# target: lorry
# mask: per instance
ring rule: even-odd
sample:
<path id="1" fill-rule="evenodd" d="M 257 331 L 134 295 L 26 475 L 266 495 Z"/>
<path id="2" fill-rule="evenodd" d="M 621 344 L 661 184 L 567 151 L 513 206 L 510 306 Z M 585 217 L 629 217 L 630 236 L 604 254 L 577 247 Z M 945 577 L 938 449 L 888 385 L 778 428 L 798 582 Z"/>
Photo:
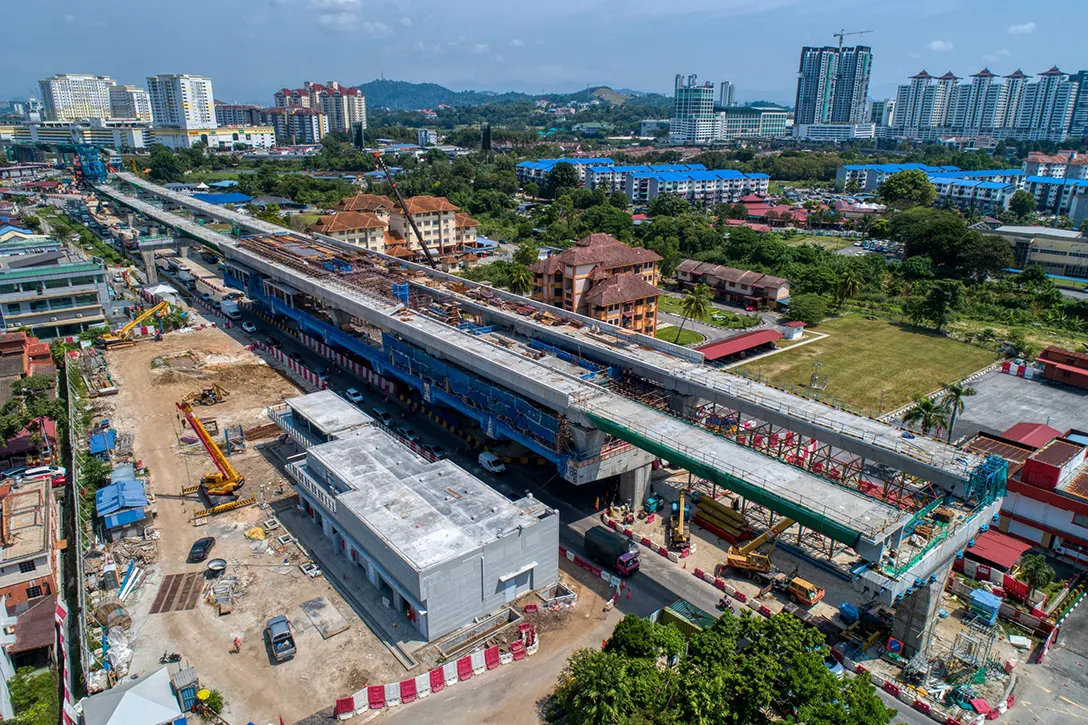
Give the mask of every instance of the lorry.
<path id="1" fill-rule="evenodd" d="M 220 301 L 220 310 L 223 315 L 232 320 L 238 320 L 241 316 L 241 311 L 237 302 L 233 300 L 224 299 Z"/>
<path id="2" fill-rule="evenodd" d="M 266 625 L 265 633 L 269 642 L 273 657 L 278 663 L 293 658 L 296 653 L 296 648 L 288 619 L 283 615 L 270 618 Z"/>
<path id="3" fill-rule="evenodd" d="M 630 576 L 640 569 L 638 546 L 633 541 L 609 529 L 603 527 L 595 526 L 586 532 L 585 539 L 585 549 L 590 559 L 615 570 L 624 576 Z"/>

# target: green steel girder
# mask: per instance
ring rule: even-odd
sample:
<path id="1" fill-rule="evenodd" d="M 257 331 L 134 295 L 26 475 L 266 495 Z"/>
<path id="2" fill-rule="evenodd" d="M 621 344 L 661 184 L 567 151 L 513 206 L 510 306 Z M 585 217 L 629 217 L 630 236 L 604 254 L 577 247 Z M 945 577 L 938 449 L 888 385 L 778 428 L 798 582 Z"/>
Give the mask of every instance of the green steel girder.
<path id="1" fill-rule="evenodd" d="M 673 463 L 681 465 L 691 473 L 735 492 L 834 540 L 854 548 L 861 539 L 861 533 L 797 503 L 786 500 L 758 486 L 699 461 L 658 441 L 645 437 L 638 433 L 590 411 L 585 412 L 598 428 L 641 449 Z"/>

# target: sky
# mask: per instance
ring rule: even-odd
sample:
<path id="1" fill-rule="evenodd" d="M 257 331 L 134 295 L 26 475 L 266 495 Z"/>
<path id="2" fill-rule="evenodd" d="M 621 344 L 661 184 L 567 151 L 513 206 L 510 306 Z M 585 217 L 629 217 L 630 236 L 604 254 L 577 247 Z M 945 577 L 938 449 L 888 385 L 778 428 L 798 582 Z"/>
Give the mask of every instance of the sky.
<path id="1" fill-rule="evenodd" d="M 62 72 L 108 75 L 118 82 L 145 85 L 147 74 L 190 73 L 211 76 L 216 97 L 225 101 L 271 104 L 275 89 L 331 80 L 354 86 L 377 78 L 438 83 L 454 89 L 564 93 L 599 85 L 671 94 L 675 74 L 697 74 L 701 81 L 731 80 L 737 87 L 736 99 L 793 102 L 800 47 L 838 43 L 831 35 L 841 29 L 873 31 L 845 39 L 874 49 L 870 97 L 885 98 L 918 70 L 967 76 L 986 66 L 1001 75 L 1019 68 L 1032 76 L 1055 65 L 1068 73 L 1088 67 L 1088 51 L 1081 51 L 1088 4 L 1082 0 L 911 0 L 905 3 L 888 0 L 542 0 L 533 3 L 504 0 L 28 0 L 3 0 L 0 61 L 0 98 L 39 96 L 37 80 Z"/>

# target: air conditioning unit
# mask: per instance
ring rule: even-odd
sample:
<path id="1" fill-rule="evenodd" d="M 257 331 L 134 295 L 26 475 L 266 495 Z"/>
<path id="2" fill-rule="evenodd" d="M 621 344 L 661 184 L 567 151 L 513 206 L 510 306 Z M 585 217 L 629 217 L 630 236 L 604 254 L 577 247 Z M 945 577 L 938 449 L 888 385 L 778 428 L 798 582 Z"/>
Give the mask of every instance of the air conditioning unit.
<path id="1" fill-rule="evenodd" d="M 83 317 L 83 313 L 77 313 L 77 318 L 81 318 Z"/>
<path id="2" fill-rule="evenodd" d="M 51 317 L 50 320 L 51 322 L 55 322 L 59 319 L 56 317 Z"/>

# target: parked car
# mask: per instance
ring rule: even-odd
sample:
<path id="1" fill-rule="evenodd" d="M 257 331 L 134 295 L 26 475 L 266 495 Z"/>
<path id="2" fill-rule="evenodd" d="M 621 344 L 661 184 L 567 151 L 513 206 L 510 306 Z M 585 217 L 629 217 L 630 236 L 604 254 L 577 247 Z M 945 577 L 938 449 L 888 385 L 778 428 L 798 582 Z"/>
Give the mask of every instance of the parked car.
<path id="1" fill-rule="evenodd" d="M 842 664 L 832 656 L 828 655 L 824 661 L 825 666 L 834 677 L 839 680 L 844 679 L 845 671 Z"/>
<path id="2" fill-rule="evenodd" d="M 444 459 L 448 457 L 448 452 L 442 445 L 431 443 L 424 443 L 420 446 L 423 450 L 430 454 L 436 459 Z"/>
<path id="3" fill-rule="evenodd" d="M 241 326 L 244 332 L 251 334 L 255 333 L 257 330 L 256 326 L 251 322 L 247 321 L 243 322 Z"/>
<path id="4" fill-rule="evenodd" d="M 358 405 L 364 402 L 364 398 L 360 391 L 354 388 L 350 388 L 345 391 L 345 398 L 352 403 Z"/>
<path id="5" fill-rule="evenodd" d="M 196 563 L 204 561 L 208 556 L 215 544 L 215 537 L 203 537 L 194 542 L 187 557 L 187 561 L 191 563 Z"/>
<path id="6" fill-rule="evenodd" d="M 19 467 L 14 467 L 6 470 L 0 473 L 0 480 L 15 479 L 22 475 L 29 468 L 26 466 L 21 466 Z"/>
<path id="7" fill-rule="evenodd" d="M 270 335 L 266 337 L 266 344 L 274 348 L 280 348 L 281 344 L 279 340 L 273 336 Z"/>
<path id="8" fill-rule="evenodd" d="M 418 435 L 412 426 L 404 425 L 397 428 L 397 434 L 409 441 L 414 442 L 418 441 Z"/>
<path id="9" fill-rule="evenodd" d="M 298 352 L 292 352 L 288 354 L 288 358 L 300 364 L 304 363 L 304 358 L 302 354 Z"/>
<path id="10" fill-rule="evenodd" d="M 296 648 L 291 631 L 290 623 L 286 617 L 281 615 L 268 620 L 266 626 L 265 633 L 268 638 L 274 659 L 279 662 L 291 659 L 296 653 Z"/>
<path id="11" fill-rule="evenodd" d="M 479 454 L 478 459 L 479 465 L 491 473 L 500 474 L 504 473 L 506 470 L 505 464 L 497 456 L 492 453 L 486 451 Z"/>
<path id="12" fill-rule="evenodd" d="M 17 476 L 20 480 L 33 479 L 47 476 L 51 478 L 59 475 L 66 476 L 66 470 L 63 466 L 47 465 L 27 469 Z"/>
<path id="13" fill-rule="evenodd" d="M 372 416 L 381 424 L 387 427 L 392 426 L 394 419 L 387 411 L 377 408 L 373 408 L 371 411 Z"/>

